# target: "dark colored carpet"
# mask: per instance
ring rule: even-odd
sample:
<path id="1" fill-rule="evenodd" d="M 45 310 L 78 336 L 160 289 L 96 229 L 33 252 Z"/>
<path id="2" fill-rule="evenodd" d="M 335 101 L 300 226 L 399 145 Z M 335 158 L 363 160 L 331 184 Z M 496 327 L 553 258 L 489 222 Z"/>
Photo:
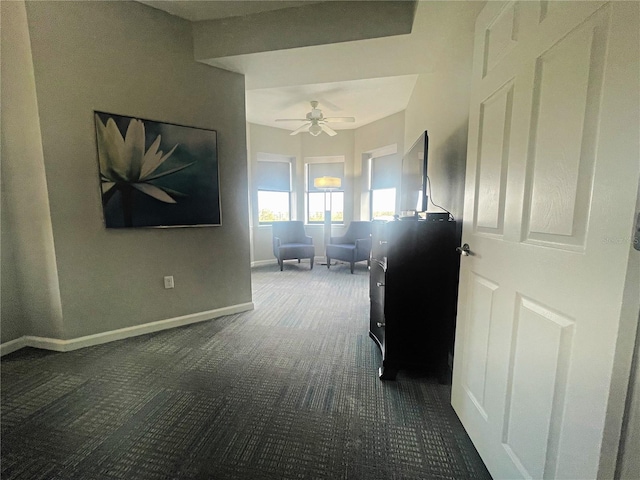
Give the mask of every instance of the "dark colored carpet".
<path id="1" fill-rule="evenodd" d="M 57 353 L 28 348 L 1 358 L 1 474 L 3 479 L 145 479 L 178 478 L 241 479 L 471 479 L 491 478 L 449 404 L 450 389 L 432 379 L 401 371 L 396 382 L 381 382 L 376 376 L 381 354 L 368 335 L 368 273 L 364 264 L 359 264 L 352 276 L 346 264 L 327 269 L 319 265 L 309 272 L 308 263 L 287 262 L 283 273 L 274 265 L 253 269 L 255 311 L 67 353 Z"/>

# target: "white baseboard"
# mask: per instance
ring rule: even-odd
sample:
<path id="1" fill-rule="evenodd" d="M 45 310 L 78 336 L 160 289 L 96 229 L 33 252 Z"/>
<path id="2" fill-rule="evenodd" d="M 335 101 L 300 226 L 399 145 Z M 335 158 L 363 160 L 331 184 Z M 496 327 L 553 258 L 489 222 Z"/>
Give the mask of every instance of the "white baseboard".
<path id="1" fill-rule="evenodd" d="M 275 259 L 254 261 L 250 264 L 251 268 L 267 265 L 276 265 L 278 264 L 277 259 L 273 258 Z M 314 259 L 314 263 L 318 263 L 320 261 L 325 261 L 327 257 L 321 256 L 315 256 Z"/>
<path id="2" fill-rule="evenodd" d="M 266 265 L 277 264 L 277 260 L 274 258 L 275 259 L 263 260 L 255 261 L 251 262 L 251 266 L 252 268 L 254 267 Z"/>
<path id="3" fill-rule="evenodd" d="M 61 352 L 65 352 L 96 345 L 182 326 L 213 319 L 222 316 L 235 314 L 255 309 L 253 302 L 245 303 L 168 319 L 148 323 L 76 338 L 65 340 L 52 338 L 32 336 L 24 336 L 6 343 L 0 344 L 0 357 L 27 346 Z"/>
<path id="4" fill-rule="evenodd" d="M 13 340 L 0 344 L 0 357 L 18 350 L 24 347 L 28 346 L 25 335 Z"/>

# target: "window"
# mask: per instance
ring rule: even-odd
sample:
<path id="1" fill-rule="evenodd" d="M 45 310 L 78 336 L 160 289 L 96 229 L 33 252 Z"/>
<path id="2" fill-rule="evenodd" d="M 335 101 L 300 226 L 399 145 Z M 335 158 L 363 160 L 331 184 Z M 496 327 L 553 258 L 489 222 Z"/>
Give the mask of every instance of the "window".
<path id="1" fill-rule="evenodd" d="M 396 188 L 388 188 L 384 189 L 371 189 L 371 218 L 376 219 L 393 216 L 395 212 L 396 196 Z"/>
<path id="2" fill-rule="evenodd" d="M 275 221 L 290 221 L 290 192 L 279 192 L 262 190 L 258 190 L 259 224 L 270 224 Z"/>
<path id="3" fill-rule="evenodd" d="M 331 208 L 331 222 L 339 224 L 344 222 L 344 162 L 336 162 L 334 163 L 311 163 L 307 164 L 307 222 L 310 224 L 319 224 L 324 223 L 325 212 Z M 327 192 L 314 186 L 314 179 L 323 176 L 336 177 L 342 179 L 342 186 L 338 189 Z"/>
<path id="4" fill-rule="evenodd" d="M 275 221 L 289 221 L 291 218 L 291 161 L 273 160 L 271 155 L 259 154 L 255 178 L 257 183 L 257 188 L 258 220 L 260 225 L 268 225 Z M 285 158 L 287 157 L 276 156 L 280 158 Z"/>
<path id="5" fill-rule="evenodd" d="M 387 155 L 379 157 L 370 158 L 370 216 L 372 220 L 392 217 L 396 212 L 396 187 L 401 165 L 399 158 L 395 155 Z"/>
<path id="6" fill-rule="evenodd" d="M 325 207 L 325 192 L 308 192 L 308 223 L 324 223 L 325 210 L 326 212 L 329 206 L 328 203 Z M 344 223 L 344 192 L 340 191 L 326 192 L 326 201 L 331 203 L 331 219 L 332 223 Z"/>

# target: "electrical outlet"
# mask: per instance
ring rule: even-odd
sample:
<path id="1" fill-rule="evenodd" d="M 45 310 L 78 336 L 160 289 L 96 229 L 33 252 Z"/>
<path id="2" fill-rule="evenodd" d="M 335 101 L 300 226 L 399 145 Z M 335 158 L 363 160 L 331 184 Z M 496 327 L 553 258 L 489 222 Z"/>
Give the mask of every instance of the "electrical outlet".
<path id="1" fill-rule="evenodd" d="M 166 289 L 170 289 L 174 288 L 174 277 L 172 276 L 165 276 L 164 279 L 164 288 Z"/>

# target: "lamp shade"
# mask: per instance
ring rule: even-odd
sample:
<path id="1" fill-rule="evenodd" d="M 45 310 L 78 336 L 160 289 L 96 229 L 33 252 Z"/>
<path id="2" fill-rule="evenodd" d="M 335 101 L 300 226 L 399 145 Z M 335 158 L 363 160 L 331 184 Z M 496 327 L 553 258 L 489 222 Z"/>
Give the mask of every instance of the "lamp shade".
<path id="1" fill-rule="evenodd" d="M 340 188 L 341 186 L 341 179 L 336 177 L 323 176 L 314 179 L 314 187 L 319 189 L 323 189 Z"/>

